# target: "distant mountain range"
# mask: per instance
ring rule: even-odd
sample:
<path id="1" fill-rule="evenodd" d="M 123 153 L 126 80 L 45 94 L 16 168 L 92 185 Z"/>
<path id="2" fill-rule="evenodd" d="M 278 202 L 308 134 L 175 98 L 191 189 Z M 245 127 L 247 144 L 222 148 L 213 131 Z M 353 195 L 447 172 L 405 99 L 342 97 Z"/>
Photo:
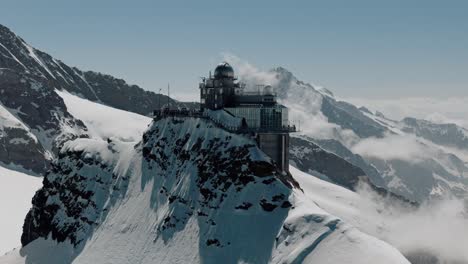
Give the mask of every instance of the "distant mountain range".
<path id="1" fill-rule="evenodd" d="M 299 156 L 294 151 L 290 157 L 302 170 L 322 172 L 318 167 L 323 166 L 324 160 L 318 163 L 312 159 L 312 155 L 317 155 L 316 146 L 338 156 L 364 172 L 374 184 L 412 200 L 420 202 L 430 199 L 454 195 L 461 198 L 466 197 L 468 188 L 468 169 L 467 150 L 467 129 L 453 124 L 438 124 L 409 117 L 399 121 L 390 120 L 381 113 L 373 113 L 364 107 L 359 108 L 349 103 L 335 99 L 330 91 L 315 88 L 311 85 L 298 80 L 292 73 L 283 68 L 277 68 L 269 72 L 277 78 L 274 87 L 283 103 L 291 109 L 291 113 L 302 121 L 302 134 L 293 135 L 292 150 L 303 149 Z M 338 164 L 332 163 L 327 171 L 336 171 Z M 357 171 L 351 168 L 348 172 L 353 171 Z"/>

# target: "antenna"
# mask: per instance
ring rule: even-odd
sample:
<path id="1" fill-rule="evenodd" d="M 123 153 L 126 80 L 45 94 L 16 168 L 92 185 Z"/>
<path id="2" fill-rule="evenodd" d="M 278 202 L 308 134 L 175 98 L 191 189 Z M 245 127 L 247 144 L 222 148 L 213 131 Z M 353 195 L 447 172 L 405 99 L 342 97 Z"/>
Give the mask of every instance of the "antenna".
<path id="1" fill-rule="evenodd" d="M 158 104 L 158 109 L 161 110 L 161 103 L 160 105 L 161 95 L 162 97 L 161 92 L 162 88 L 159 89 Z"/>
<path id="2" fill-rule="evenodd" d="M 168 88 L 167 86 L 168 94 L 168 103 L 167 101 L 168 106 L 167 106 L 170 111 L 170 85 L 168 82 Z"/>

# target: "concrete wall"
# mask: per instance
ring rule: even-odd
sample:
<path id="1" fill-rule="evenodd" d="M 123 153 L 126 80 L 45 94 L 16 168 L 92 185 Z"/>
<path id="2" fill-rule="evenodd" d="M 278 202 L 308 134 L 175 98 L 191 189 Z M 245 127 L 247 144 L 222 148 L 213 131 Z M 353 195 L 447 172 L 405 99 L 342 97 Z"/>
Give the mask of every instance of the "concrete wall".
<path id="1" fill-rule="evenodd" d="M 276 162 L 277 166 L 284 171 L 289 171 L 289 134 L 285 133 L 259 133 L 257 136 L 257 142 L 261 150 Z"/>

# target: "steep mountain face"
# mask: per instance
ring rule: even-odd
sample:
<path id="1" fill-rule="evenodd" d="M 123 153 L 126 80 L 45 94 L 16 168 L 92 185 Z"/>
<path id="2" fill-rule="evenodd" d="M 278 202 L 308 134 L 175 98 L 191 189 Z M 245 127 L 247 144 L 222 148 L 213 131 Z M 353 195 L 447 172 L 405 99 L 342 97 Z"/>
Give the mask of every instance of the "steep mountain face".
<path id="1" fill-rule="evenodd" d="M 382 177 L 379 171 L 375 167 L 371 165 L 364 159 L 360 155 L 356 154 L 351 151 L 339 141 L 334 139 L 313 139 L 309 137 L 305 137 L 309 139 L 308 141 L 316 144 L 326 151 L 330 152 L 334 154 L 355 166 L 360 168 L 369 178 L 376 186 L 386 186 L 385 182 Z"/>
<path id="2" fill-rule="evenodd" d="M 0 25 L 0 105 L 2 109 L 2 116 L 12 116 L 22 125 L 14 127 L 3 126 L 0 138 L 3 150 L 0 155 L 0 162 L 11 167 L 18 166 L 37 174 L 42 174 L 47 170 L 48 165 L 64 142 L 81 137 L 89 137 L 88 129 L 81 121 L 69 113 L 61 97 L 57 94 L 56 90 L 66 91 L 84 98 L 118 108 L 145 115 L 149 115 L 155 108 L 165 106 L 168 102 L 173 106 L 194 107 L 193 103 L 181 103 L 162 95 L 146 91 L 135 85 L 129 85 L 124 81 L 111 76 L 89 71 L 85 72 L 69 66 L 45 53 L 32 47 L 6 27 Z"/>
<path id="3" fill-rule="evenodd" d="M 0 24 L 0 64 L 0 68 L 7 68 L 15 72 L 22 72 L 29 73 L 35 77 L 47 80 L 49 89 L 66 90 L 89 100 L 103 103 L 116 108 L 135 112 L 144 115 L 148 115 L 159 106 L 169 103 L 174 106 L 178 106 L 193 107 L 194 104 L 188 103 L 180 103 L 166 96 L 147 91 L 135 85 L 129 85 L 124 80 L 115 78 L 111 76 L 89 71 L 82 71 L 74 67 L 70 67 L 49 55 L 30 46 L 22 39 L 5 27 Z"/>
<path id="4" fill-rule="evenodd" d="M 185 119 L 164 119 L 153 123 L 137 145 L 116 141 L 107 142 L 90 139 L 79 139 L 65 143 L 58 160 L 44 179 L 44 185 L 33 199 L 33 207 L 26 217 L 22 239 L 25 248 L 0 258 L 0 263 L 21 263 L 25 262 L 46 263 L 172 263 L 218 263 L 222 261 L 230 263 L 331 263 L 345 259 L 350 263 L 361 263 L 366 260 L 388 263 L 408 263 L 398 251 L 383 241 L 364 234 L 338 218 L 324 211 L 306 197 L 292 175 L 279 172 L 268 157 L 263 154 L 249 138 L 229 133 L 204 120 L 189 118 Z M 256 241 L 251 246 L 245 247 L 245 241 Z M 340 254 L 330 253 L 330 249 Z"/>
<path id="5" fill-rule="evenodd" d="M 403 119 L 400 123 L 403 131 L 414 134 L 418 136 L 426 139 L 437 144 L 464 149 L 468 149 L 468 130 L 462 127 L 458 126 L 454 124 L 436 124 L 432 122 L 425 120 L 413 118 L 408 117 Z"/>
<path id="6" fill-rule="evenodd" d="M 358 108 L 353 105 L 346 102 L 341 101 L 337 101 L 331 97 L 325 96 L 323 98 L 321 111 L 327 118 L 329 122 L 339 125 L 343 129 L 348 129 L 353 131 L 357 135 L 362 138 L 373 137 L 383 137 L 385 132 L 389 131 L 373 120 L 364 115 Z"/>
<path id="7" fill-rule="evenodd" d="M 42 79 L 36 80 L 35 76 L 25 73 L 19 73 L 6 69 L 0 69 L 0 101 L 5 113 L 14 117 L 20 124 L 21 128 L 10 131 L 6 133 L 11 139 L 5 142 L 4 148 L 9 150 L 8 154 L 1 159 L 1 162 L 8 164 L 13 163 L 38 173 L 44 172 L 47 167 L 48 162 L 65 141 L 79 137 L 87 137 L 87 130 L 81 121 L 76 119 L 69 114 L 63 101 L 54 91 L 49 89 L 46 81 Z"/>
<path id="8" fill-rule="evenodd" d="M 338 156 L 324 150 L 310 140 L 299 137 L 291 137 L 290 142 L 291 146 L 290 153 L 291 164 L 295 167 L 303 171 L 322 175 L 323 179 L 343 186 L 351 190 L 355 190 L 360 180 L 367 177 L 364 171 L 360 168 L 350 163 Z"/>
<path id="9" fill-rule="evenodd" d="M 26 170 L 39 171 L 43 171 L 47 168 L 46 157 L 46 151 L 40 144 L 37 139 L 23 123 L 16 118 L 1 105 L 0 106 L 0 160 L 4 165 L 9 164 L 15 164 L 22 165 Z"/>

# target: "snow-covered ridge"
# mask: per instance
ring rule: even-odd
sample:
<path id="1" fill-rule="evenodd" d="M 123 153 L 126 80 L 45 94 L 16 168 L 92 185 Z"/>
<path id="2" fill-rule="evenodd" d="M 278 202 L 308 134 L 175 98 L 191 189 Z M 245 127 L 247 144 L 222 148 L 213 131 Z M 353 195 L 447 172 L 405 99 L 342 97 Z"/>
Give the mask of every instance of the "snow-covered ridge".
<path id="1" fill-rule="evenodd" d="M 125 111 L 87 100 L 71 94 L 65 91 L 56 90 L 55 92 L 63 99 L 68 111 L 76 118 L 83 121 L 88 129 L 88 132 L 91 137 L 104 139 L 115 137 L 122 141 L 131 141 L 136 142 L 140 141 L 144 132 L 148 127 L 151 121 L 151 118 L 130 112 Z"/>
<path id="2" fill-rule="evenodd" d="M 408 263 L 399 252 L 387 244 L 364 234 L 306 200 L 296 181 L 290 176 L 282 174 L 256 146 L 250 139 L 227 132 L 204 120 L 192 118 L 180 119 L 164 119 L 153 123 L 137 145 L 112 140 L 108 142 L 95 139 L 78 139 L 65 144 L 53 169 L 45 178 L 43 187 L 34 198 L 34 207 L 27 216 L 23 238 L 22 257 L 13 252 L 0 260 L 21 263 L 26 259 L 40 261 L 51 250 L 66 263 L 169 263 L 217 263 L 221 261 L 231 263 L 301 263 L 334 263 L 330 260 L 348 259 L 353 263 L 384 261 L 379 263 Z M 363 249 L 372 245 L 372 253 Z M 245 245 L 254 241 L 251 247 Z M 50 239 L 61 242 L 57 244 Z"/>

